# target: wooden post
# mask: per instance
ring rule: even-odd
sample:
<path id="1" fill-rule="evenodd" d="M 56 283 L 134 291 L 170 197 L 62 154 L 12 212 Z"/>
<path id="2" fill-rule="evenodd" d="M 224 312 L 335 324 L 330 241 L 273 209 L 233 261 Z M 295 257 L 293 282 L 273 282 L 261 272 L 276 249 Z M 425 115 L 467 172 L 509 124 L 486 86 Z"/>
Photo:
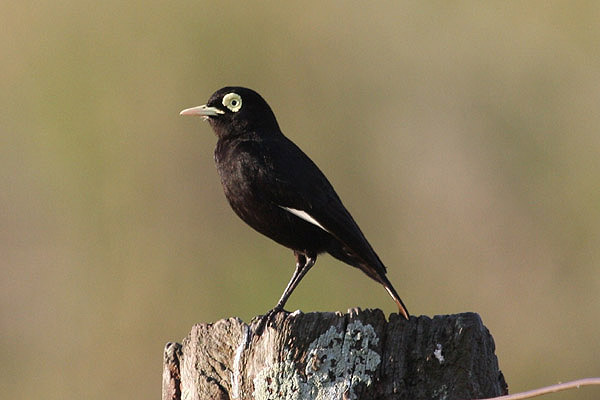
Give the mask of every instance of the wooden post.
<path id="1" fill-rule="evenodd" d="M 498 366 L 493 338 L 476 313 L 426 317 L 413 317 L 407 321 L 392 313 L 388 322 L 381 310 L 349 310 L 348 314 L 322 313 L 280 312 L 260 335 L 253 334 L 259 322 L 258 317 L 249 325 L 234 317 L 214 323 L 195 325 L 182 344 L 168 343 L 165 348 L 162 400 L 251 399 L 295 400 L 312 399 L 472 399 L 507 394 L 507 385 Z"/>

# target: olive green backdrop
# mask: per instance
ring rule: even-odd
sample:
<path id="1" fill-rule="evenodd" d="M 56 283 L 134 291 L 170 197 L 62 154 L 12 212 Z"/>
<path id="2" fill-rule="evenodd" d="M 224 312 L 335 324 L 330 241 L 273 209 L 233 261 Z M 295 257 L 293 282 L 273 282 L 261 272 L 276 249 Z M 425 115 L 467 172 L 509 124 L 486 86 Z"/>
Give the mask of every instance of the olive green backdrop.
<path id="1" fill-rule="evenodd" d="M 283 130 L 321 166 L 389 269 L 390 278 L 415 316 L 477 311 L 495 337 L 500 364 L 512 392 L 600 373 L 600 7 L 597 2 L 293 2 L 77 1 L 9 2 L 0 4 L 0 268 L 0 382 L 4 399 L 58 399 L 157 398 L 160 394 L 162 349 L 166 342 L 183 339 L 193 324 L 237 315 L 247 321 L 273 307 L 294 269 L 292 253 L 260 236 L 237 219 L 225 201 L 212 160 L 215 136 L 200 119 L 178 117 L 179 110 L 204 103 L 215 90 L 226 85 L 244 85 L 258 90 L 273 107 Z M 357 306 L 396 311 L 385 290 L 358 272 L 324 255 L 288 302 L 288 309 L 331 311 Z M 588 388 L 552 397 L 558 399 L 589 399 L 599 389 Z"/>

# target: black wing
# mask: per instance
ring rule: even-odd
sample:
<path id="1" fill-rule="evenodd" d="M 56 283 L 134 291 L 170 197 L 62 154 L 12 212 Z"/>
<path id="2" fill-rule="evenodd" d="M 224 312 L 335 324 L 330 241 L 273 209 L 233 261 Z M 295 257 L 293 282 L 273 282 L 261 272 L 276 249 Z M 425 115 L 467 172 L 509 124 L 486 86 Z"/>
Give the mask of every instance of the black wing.
<path id="1" fill-rule="evenodd" d="M 345 207 L 329 181 L 309 157 L 289 139 L 282 137 L 275 141 L 264 143 L 261 147 L 267 162 L 271 163 L 269 170 L 275 172 L 267 178 L 271 181 L 260 186 L 270 189 L 269 198 L 279 202 L 278 206 L 286 207 L 306 212 L 342 244 L 344 248 L 334 249 L 338 254 L 331 254 L 364 270 L 363 266 L 375 271 L 364 271 L 379 282 L 378 276 L 386 274 L 386 269 L 370 245 L 357 224 Z M 344 258 L 340 252 L 345 252 L 353 253 Z M 357 258 L 356 262 L 348 262 Z"/>

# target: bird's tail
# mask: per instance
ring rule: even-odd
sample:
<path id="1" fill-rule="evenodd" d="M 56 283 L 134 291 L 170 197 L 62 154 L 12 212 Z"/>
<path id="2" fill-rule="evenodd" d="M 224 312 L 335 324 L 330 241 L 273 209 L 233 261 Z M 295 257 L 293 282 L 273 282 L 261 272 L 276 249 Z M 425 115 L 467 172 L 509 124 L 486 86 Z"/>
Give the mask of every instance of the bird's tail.
<path id="1" fill-rule="evenodd" d="M 400 314 L 407 320 L 411 317 L 406 307 L 401 299 L 399 295 L 385 274 L 376 271 L 371 267 L 363 264 L 358 267 L 370 277 L 383 285 L 386 290 L 392 298 L 397 305 L 399 310 L 399 314 Z"/>
<path id="2" fill-rule="evenodd" d="M 349 251 L 344 247 L 340 248 L 332 247 L 328 251 L 332 256 L 342 261 L 359 269 L 374 280 L 382 284 L 397 305 L 401 315 L 408 320 L 410 316 L 409 312 L 391 283 L 387 278 L 385 274 L 386 270 L 384 265 L 379 259 L 376 254 L 374 256 L 378 262 L 377 264 L 379 268 L 375 268 L 358 256 L 353 252 Z"/>
<path id="3" fill-rule="evenodd" d="M 393 299 L 397 305 L 399 309 L 399 313 L 407 320 L 409 319 L 410 315 L 406 307 L 398 294 L 392 285 L 387 278 L 388 277 L 383 276 L 384 282 L 381 282 L 387 291 Z"/>

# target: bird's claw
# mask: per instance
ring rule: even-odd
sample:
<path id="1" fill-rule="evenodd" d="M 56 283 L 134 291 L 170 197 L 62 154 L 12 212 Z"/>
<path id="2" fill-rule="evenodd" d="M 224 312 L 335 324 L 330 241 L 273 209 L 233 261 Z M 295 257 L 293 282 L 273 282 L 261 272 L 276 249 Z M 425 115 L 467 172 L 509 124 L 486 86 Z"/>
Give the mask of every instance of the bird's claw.
<path id="1" fill-rule="evenodd" d="M 274 321 L 275 317 L 280 311 L 285 311 L 281 308 L 275 307 L 269 311 L 264 315 L 260 317 L 260 319 L 259 323 L 254 332 L 255 335 L 261 335 L 268 323 L 269 326 L 273 326 Z"/>

